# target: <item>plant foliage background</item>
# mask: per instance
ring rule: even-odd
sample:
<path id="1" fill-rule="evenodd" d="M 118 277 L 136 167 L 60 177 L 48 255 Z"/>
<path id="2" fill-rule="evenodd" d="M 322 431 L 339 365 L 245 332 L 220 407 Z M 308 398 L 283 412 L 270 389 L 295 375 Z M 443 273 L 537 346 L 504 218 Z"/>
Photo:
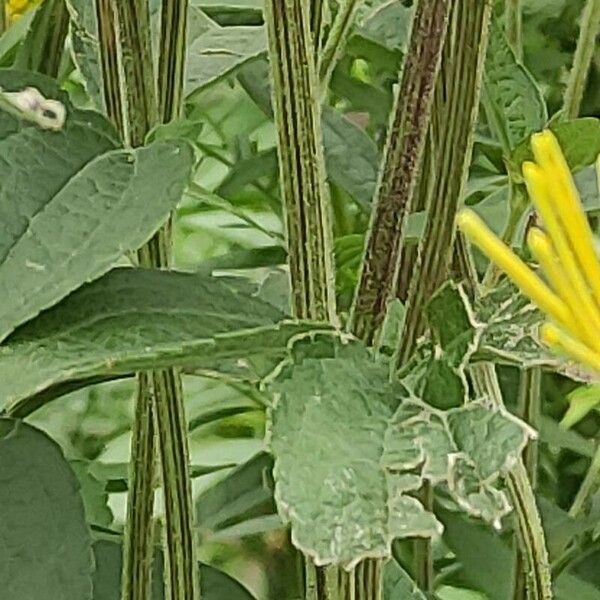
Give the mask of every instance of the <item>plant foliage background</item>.
<path id="1" fill-rule="evenodd" d="M 119 597 L 120 547 L 125 518 L 135 371 L 173 366 L 182 369 L 203 598 L 210 600 L 290 600 L 302 597 L 303 574 L 298 547 L 319 562 L 352 565 L 365 556 L 392 556 L 385 569 L 384 599 L 424 598 L 409 581 L 410 548 L 397 538 L 434 534 L 435 595 L 442 600 L 506 600 L 512 597 L 514 523 L 502 478 L 534 432 L 516 420 L 520 368 L 543 363 L 536 491 L 559 600 L 600 599 L 599 495 L 592 494 L 584 512 L 575 516 L 568 511 L 595 454 L 599 428 L 600 387 L 539 348 L 532 333 L 538 318 L 505 282 L 472 307 L 461 289 L 451 283 L 440 290 L 426 309 L 433 336 L 422 345 L 402 382 L 388 382 L 388 364 L 404 309 L 400 301 L 393 305 L 378 363 L 367 348 L 328 326 L 291 319 L 284 230 L 262 3 L 256 0 L 192 0 L 190 4 L 184 110 L 180 119 L 153 129 L 144 148 L 124 149 L 104 113 L 96 20 L 91 1 L 66 0 L 69 28 L 56 79 L 35 72 L 44 38 L 46 0 L 12 17 L 0 39 L 0 88 L 11 93 L 32 86 L 66 106 L 66 125 L 52 133 L 0 111 L 0 382 L 0 579 L 7 599 L 114 599 Z M 346 322 L 356 284 L 394 91 L 408 45 L 413 6 L 399 0 L 362 1 L 342 52 L 331 73 L 322 115 L 324 153 L 333 217 L 337 301 L 341 322 Z M 528 212 L 509 203 L 513 186 L 521 190 L 520 165 L 529 153 L 527 138 L 559 112 L 579 29 L 583 0 L 523 0 L 523 61 L 517 60 L 503 32 L 503 2 L 496 3 L 484 73 L 483 97 L 464 203 L 475 208 L 498 234 L 513 227 L 512 242 L 521 252 Z M 595 161 L 600 152 L 600 51 L 597 44 L 578 120 L 554 124 L 592 222 L 596 226 L 600 202 Z M 132 255 L 173 212 L 174 267 L 178 273 L 132 271 Z M 468 362 L 494 360 L 507 410 L 493 410 L 485 400 L 466 406 Z M 437 484 L 434 514 L 424 509 L 414 496 L 425 480 Z M 414 246 L 423 234 L 424 213 L 409 216 L 405 244 Z M 161 556 L 157 556 L 152 598 L 162 598 Z M 150 2 L 155 30 L 160 3 Z"/>

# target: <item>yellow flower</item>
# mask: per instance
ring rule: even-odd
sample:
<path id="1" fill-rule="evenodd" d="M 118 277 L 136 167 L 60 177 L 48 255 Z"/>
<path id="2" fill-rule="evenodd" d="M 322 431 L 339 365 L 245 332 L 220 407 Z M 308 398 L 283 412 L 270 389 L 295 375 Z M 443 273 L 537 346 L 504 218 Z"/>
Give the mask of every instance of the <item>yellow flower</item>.
<path id="1" fill-rule="evenodd" d="M 466 209 L 460 212 L 457 218 L 458 226 L 470 240 L 480 248 L 550 319 L 541 329 L 542 341 L 555 350 L 595 370 L 600 372 L 600 261 L 595 251 L 592 233 L 567 164 L 556 138 L 549 130 L 532 136 L 531 142 L 535 161 L 523 164 L 523 175 L 533 204 L 543 223 L 545 231 L 534 227 L 528 233 L 528 245 L 539 264 L 547 282 L 542 281 L 516 254 L 497 237 L 473 211 Z"/>
<path id="2" fill-rule="evenodd" d="M 6 3 L 6 11 L 7 19 L 9 23 L 13 23 L 17 20 L 28 10 L 39 3 L 42 0 L 8 0 Z"/>

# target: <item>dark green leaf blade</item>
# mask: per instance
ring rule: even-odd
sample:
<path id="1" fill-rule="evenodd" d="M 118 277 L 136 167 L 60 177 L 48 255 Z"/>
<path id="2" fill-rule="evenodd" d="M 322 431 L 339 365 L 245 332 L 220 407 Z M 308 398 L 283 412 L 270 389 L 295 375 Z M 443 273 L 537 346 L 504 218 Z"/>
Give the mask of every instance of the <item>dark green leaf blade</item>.
<path id="1" fill-rule="evenodd" d="M 4 418 L 0 420 L 0 492 L 0 540 L 0 576 L 3 597 L 12 600 L 31 600 L 35 598 L 59 598 L 63 600 L 91 600 L 93 562 L 90 533 L 85 521 L 83 504 L 79 492 L 79 484 L 57 444 L 40 431 L 19 421 Z"/>

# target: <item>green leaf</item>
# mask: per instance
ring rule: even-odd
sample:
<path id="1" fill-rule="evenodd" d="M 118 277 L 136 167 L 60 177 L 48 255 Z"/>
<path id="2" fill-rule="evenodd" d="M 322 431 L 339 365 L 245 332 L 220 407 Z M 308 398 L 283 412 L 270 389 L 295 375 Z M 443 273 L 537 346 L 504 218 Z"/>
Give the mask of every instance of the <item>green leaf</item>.
<path id="1" fill-rule="evenodd" d="M 548 416 L 542 415 L 539 429 L 540 437 L 540 441 L 547 444 L 552 448 L 560 448 L 567 449 L 586 457 L 593 458 L 595 451 L 595 442 L 591 439 L 587 439 L 576 432 L 577 431 L 562 428 L 555 420 Z"/>
<path id="2" fill-rule="evenodd" d="M 85 0 L 65 0 L 70 16 L 70 34 L 69 38 L 72 48 L 71 55 L 76 66 L 82 75 L 85 87 L 96 108 L 104 108 L 104 103 L 102 77 L 97 30 L 96 4 Z"/>
<path id="3" fill-rule="evenodd" d="M 567 429 L 571 428 L 589 414 L 593 410 L 600 408 L 600 384 L 592 384 L 577 388 L 567 395 L 567 400 L 569 404 L 568 409 L 560 423 L 561 427 Z"/>
<path id="4" fill-rule="evenodd" d="M 261 367 L 268 370 L 284 356 L 289 338 L 314 328 L 315 324 L 281 321 L 283 314 L 273 306 L 254 297 L 245 280 L 216 279 L 203 275 L 136 269 L 116 269 L 97 281 L 84 286 L 53 308 L 18 330 L 0 348 L 0 392 L 5 402 L 5 410 L 14 415 L 26 415 L 41 404 L 68 391 L 99 381 L 127 376 L 138 370 L 176 366 L 222 372 L 248 379 L 260 377 L 254 370 Z"/>
<path id="5" fill-rule="evenodd" d="M 93 600 L 117 600 L 120 596 L 120 584 L 122 568 L 122 545 L 120 536 L 103 534 L 98 536 L 93 546 L 96 568 L 94 575 L 94 591 Z M 237 581 L 222 571 L 203 563 L 199 563 L 199 576 L 202 587 L 202 600 L 255 600 L 248 590 Z M 155 557 L 153 572 L 152 595 L 148 600 L 164 600 L 163 567 L 162 553 L 157 549 Z"/>
<path id="6" fill-rule="evenodd" d="M 365 17 L 361 26 L 357 28 L 357 34 L 369 39 L 391 50 L 399 50 L 405 53 L 408 40 L 412 18 L 413 9 L 405 6 L 393 0 L 389 0 L 377 6 Z"/>
<path id="7" fill-rule="evenodd" d="M 489 600 L 507 600 L 512 597 L 512 587 L 514 568 L 513 552 L 503 542 L 500 537 L 482 525 L 466 519 L 461 515 L 441 510 L 438 514 L 444 524 L 444 540 L 455 555 L 457 561 L 462 567 L 458 581 L 485 593 Z"/>
<path id="8" fill-rule="evenodd" d="M 600 119 L 594 118 L 583 118 L 570 121 L 562 121 L 551 123 L 548 127 L 556 136 L 571 171 L 576 172 L 587 166 L 594 164 L 600 154 Z M 509 165 L 512 179 L 519 183 L 523 182 L 521 170 L 523 162 L 534 159 L 530 142 L 529 136 L 515 148 L 510 157 Z"/>
<path id="9" fill-rule="evenodd" d="M 35 598 L 59 598 L 63 600 L 90 600 L 92 596 L 92 582 L 93 562 L 90 534 L 86 523 L 77 480 L 57 444 L 40 431 L 17 420 L 2 418 L 0 424 L 0 503 L 2 507 L 0 514 L 0 576 L 3 597 L 12 600 L 31 600 Z"/>
<path id="10" fill-rule="evenodd" d="M 522 64 L 518 62 L 499 23 L 493 20 L 491 27 L 488 50 L 485 65 L 483 99 L 489 123 L 507 155 L 524 139 L 532 133 L 544 127 L 547 120 L 547 110 L 541 91 L 532 76 Z"/>
<path id="11" fill-rule="evenodd" d="M 195 93 L 229 75 L 249 61 L 265 53 L 267 45 L 264 27 L 250 26 L 244 26 L 222 27 L 206 17 L 196 16 L 196 32 L 190 34 L 188 42 L 188 57 L 186 73 L 186 90 L 188 94 Z"/>
<path id="12" fill-rule="evenodd" d="M 86 518 L 88 523 L 109 528 L 112 524 L 113 520 L 113 516 L 112 512 L 108 506 L 108 494 L 105 488 L 105 483 L 96 477 L 92 472 L 88 461 L 80 460 L 74 460 L 70 462 L 71 467 L 76 475 L 80 485 L 80 490 L 84 505 Z"/>
<path id="13" fill-rule="evenodd" d="M 239 528 L 259 519 L 261 524 L 271 529 L 274 521 L 277 528 L 284 527 L 276 512 L 272 491 L 268 478 L 273 466 L 272 457 L 262 452 L 257 454 L 231 472 L 224 478 L 201 493 L 196 501 L 196 524 L 203 539 L 211 540 L 221 532 L 237 526 L 240 535 Z"/>
<path id="14" fill-rule="evenodd" d="M 373 196 L 378 175 L 380 156 L 375 142 L 361 129 L 333 108 L 325 107 L 323 111 L 323 139 L 327 172 L 330 181 L 349 193 L 355 201 L 365 209 L 369 207 Z"/>
<path id="15" fill-rule="evenodd" d="M 417 585 L 411 578 L 407 572 L 394 560 L 390 560 L 384 567 L 383 594 L 383 600 L 426 600 L 425 596 L 420 590 Z"/>
<path id="16" fill-rule="evenodd" d="M 3 302 L 0 311 L 0 341 L 18 326 L 54 304 L 87 280 L 92 280 L 104 274 L 125 252 L 135 250 L 145 243 L 166 219 L 181 197 L 192 167 L 193 157 L 191 148 L 185 144 L 172 142 L 158 142 L 150 146 L 138 149 L 113 151 L 94 159 L 59 187 L 52 175 L 46 175 L 43 168 L 32 174 L 29 164 L 37 164 L 40 148 L 29 144 L 22 155 L 7 153 L 6 174 L 0 174 L 1 198 L 0 219 L 6 230 L 0 249 L 0 277 Z M 34 183 L 35 200 L 24 201 L 25 207 L 21 209 L 23 189 L 16 184 L 27 179 Z M 76 148 L 71 148 L 68 155 L 76 154 Z M 10 136 L 5 142 L 10 143 L 15 136 Z M 45 142 L 51 146 L 52 137 Z"/>
<path id="17" fill-rule="evenodd" d="M 529 435 L 521 424 L 504 412 L 475 403 L 445 412 L 438 411 L 415 399 L 409 399 L 400 385 L 389 381 L 388 365 L 374 361 L 361 344 L 338 345 L 303 341 L 295 346 L 295 361 L 284 364 L 270 388 L 275 400 L 270 415 L 270 443 L 274 456 L 275 497 L 280 515 L 292 525 L 292 542 L 319 564 L 338 563 L 349 567 L 365 557 L 389 556 L 392 539 L 407 537 L 429 537 L 440 532 L 439 522 L 411 495 L 427 480 L 433 483 L 446 483 L 449 492 L 463 510 L 495 523 L 510 510 L 504 493 L 495 487 L 496 481 L 518 457 Z"/>
<path id="18" fill-rule="evenodd" d="M 481 297 L 475 306 L 476 322 L 485 324 L 480 337 L 476 357 L 480 360 L 493 360 L 501 363 L 526 366 L 545 365 L 557 366 L 558 360 L 539 344 L 537 332 L 545 317 L 509 281 L 504 280 L 501 284 Z"/>

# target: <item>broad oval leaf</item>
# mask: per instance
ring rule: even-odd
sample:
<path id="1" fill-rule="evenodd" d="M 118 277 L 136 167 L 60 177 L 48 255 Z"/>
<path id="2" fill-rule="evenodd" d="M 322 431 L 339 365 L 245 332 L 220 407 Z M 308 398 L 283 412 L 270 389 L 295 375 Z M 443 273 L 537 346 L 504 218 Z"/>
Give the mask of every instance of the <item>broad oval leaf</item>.
<path id="1" fill-rule="evenodd" d="M 290 337 L 315 328 L 315 323 L 282 321 L 284 314 L 270 304 L 255 297 L 245 280 L 218 279 L 205 275 L 127 268 L 114 270 L 102 278 L 81 288 L 56 306 L 16 331 L 0 348 L 0 393 L 6 403 L 4 409 L 16 417 L 27 414 L 41 403 L 74 389 L 98 381 L 131 375 L 138 370 L 176 366 L 220 371 L 246 378 L 256 378 L 254 369 L 269 369 L 284 357 Z"/>
<path id="2" fill-rule="evenodd" d="M 158 142 L 150 146 L 133 150 L 111 151 L 91 161 L 57 190 L 47 189 L 44 179 L 29 169 L 29 176 L 40 189 L 36 213 L 23 218 L 13 197 L 0 197 L 0 221 L 12 223 L 11 231 L 4 236 L 4 253 L 0 258 L 0 290 L 3 300 L 0 310 L 0 341 L 18 326 L 54 304 L 87 280 L 92 280 L 107 272 L 125 252 L 135 250 L 145 243 L 166 219 L 181 197 L 193 164 L 193 152 L 187 144 L 173 142 Z M 10 176 L 2 182 L 3 186 L 16 185 Z M 14 173 L 20 173 L 24 166 L 15 164 Z M 50 137 L 45 148 L 46 153 L 52 151 Z M 29 154 L 30 160 L 35 161 L 37 156 Z"/>
<path id="3" fill-rule="evenodd" d="M 2 418 L 0 422 L 0 507 L 0 576 L 3 597 L 12 600 L 29 600 L 40 598 L 59 598 L 63 600 L 90 600 L 92 596 L 92 580 L 93 562 L 90 533 L 85 521 L 84 510 L 77 480 L 57 444 L 40 431 L 17 420 Z"/>

